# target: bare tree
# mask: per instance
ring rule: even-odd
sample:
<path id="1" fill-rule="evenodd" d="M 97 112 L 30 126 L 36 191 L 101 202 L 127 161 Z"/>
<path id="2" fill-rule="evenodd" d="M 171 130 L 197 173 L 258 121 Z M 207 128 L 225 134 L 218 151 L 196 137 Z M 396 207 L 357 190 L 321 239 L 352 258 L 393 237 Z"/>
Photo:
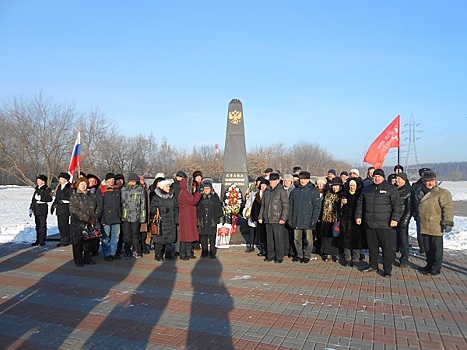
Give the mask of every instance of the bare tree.
<path id="1" fill-rule="evenodd" d="M 44 99 L 40 94 L 28 99 L 16 98 L 4 106 L 0 112 L 1 133 L 0 142 L 0 148 L 2 152 L 2 166 L 0 170 L 13 176 L 25 184 L 34 185 L 32 180 L 39 172 L 49 176 L 49 185 L 52 180 L 53 176 L 59 172 L 73 139 L 71 132 L 76 126 L 77 119 L 74 104 L 61 106 L 50 99 Z"/>

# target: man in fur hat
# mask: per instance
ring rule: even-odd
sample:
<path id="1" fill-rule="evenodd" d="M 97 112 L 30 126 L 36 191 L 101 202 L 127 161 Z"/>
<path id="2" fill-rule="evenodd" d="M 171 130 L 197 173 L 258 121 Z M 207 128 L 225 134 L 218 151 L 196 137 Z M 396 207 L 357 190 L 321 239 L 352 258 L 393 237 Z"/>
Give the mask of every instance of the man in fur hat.
<path id="1" fill-rule="evenodd" d="M 37 186 L 33 195 L 29 210 L 29 216 L 31 217 L 33 213 L 35 217 L 36 231 L 36 241 L 30 245 L 34 246 L 38 246 L 36 245 L 44 246 L 46 238 L 47 226 L 48 205 L 47 203 L 52 201 L 51 189 L 47 185 L 47 176 L 43 175 L 37 175 L 36 182 Z"/>
<path id="2" fill-rule="evenodd" d="M 454 214 L 453 203 L 451 194 L 447 189 L 441 188 L 437 185 L 436 173 L 432 171 L 425 171 L 422 176 L 423 184 L 415 193 L 415 212 L 414 217 L 416 218 L 420 228 L 421 237 L 426 254 L 426 265 L 423 267 L 419 267 L 419 271 L 432 276 L 440 274 L 443 258 L 443 234 L 451 232 L 454 225 L 453 218 Z"/>
<path id="3" fill-rule="evenodd" d="M 58 175 L 59 185 L 56 191 L 55 195 L 55 199 L 52 204 L 51 209 L 51 214 L 55 212 L 57 216 L 58 226 L 60 234 L 60 243 L 57 244 L 57 247 L 62 246 L 68 246 L 70 243 L 70 220 L 69 203 L 70 197 L 73 191 L 69 182 L 71 176 L 67 173 L 63 172 Z"/>

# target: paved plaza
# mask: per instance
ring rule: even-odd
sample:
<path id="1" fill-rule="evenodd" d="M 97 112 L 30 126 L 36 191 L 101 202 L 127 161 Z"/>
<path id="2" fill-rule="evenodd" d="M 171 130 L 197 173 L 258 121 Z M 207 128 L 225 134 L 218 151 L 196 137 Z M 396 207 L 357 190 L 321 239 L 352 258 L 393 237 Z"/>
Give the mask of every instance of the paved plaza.
<path id="1" fill-rule="evenodd" d="M 48 242 L 46 246 L 33 248 L 25 244 L 0 244 L 0 348 L 8 349 L 467 349 L 467 252 L 446 251 L 442 274 L 433 278 L 416 272 L 416 266 L 424 263 L 423 258 L 413 255 L 409 269 L 395 268 L 390 279 L 373 272 L 365 274 L 334 262 L 312 261 L 308 264 L 295 263 L 286 258 L 283 263 L 265 262 L 255 254 L 244 253 L 245 246 L 235 246 L 219 251 L 217 259 L 203 259 L 156 262 L 151 254 L 137 260 L 106 262 L 99 256 L 95 258 L 96 265 L 76 268 L 72 260 L 71 247 L 55 248 L 55 242 Z"/>

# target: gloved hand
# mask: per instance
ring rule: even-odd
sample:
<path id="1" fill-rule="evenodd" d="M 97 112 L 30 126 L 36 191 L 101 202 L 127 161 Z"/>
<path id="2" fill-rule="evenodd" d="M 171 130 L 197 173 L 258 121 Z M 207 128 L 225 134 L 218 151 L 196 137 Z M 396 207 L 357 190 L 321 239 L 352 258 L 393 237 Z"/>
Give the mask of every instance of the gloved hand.
<path id="1" fill-rule="evenodd" d="M 311 229 L 314 230 L 316 229 L 316 222 L 312 222 L 311 225 Z"/>
<path id="2" fill-rule="evenodd" d="M 447 224 L 444 228 L 444 232 L 449 233 L 447 232 L 451 232 L 452 228 L 452 226 L 448 225 Z"/>
<path id="3" fill-rule="evenodd" d="M 29 209 L 29 217 L 32 217 L 33 211 L 32 209 Z"/>
<path id="4" fill-rule="evenodd" d="M 40 201 L 41 199 L 41 195 L 39 194 L 35 194 L 35 197 L 36 201 Z"/>

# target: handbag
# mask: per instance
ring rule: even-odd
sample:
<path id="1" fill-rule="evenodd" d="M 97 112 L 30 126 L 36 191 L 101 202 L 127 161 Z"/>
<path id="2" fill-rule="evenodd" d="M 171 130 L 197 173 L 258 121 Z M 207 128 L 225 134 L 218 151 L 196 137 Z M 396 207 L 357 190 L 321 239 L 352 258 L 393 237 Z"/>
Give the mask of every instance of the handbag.
<path id="1" fill-rule="evenodd" d="M 159 208 L 157 208 L 156 211 L 156 213 L 151 221 L 151 235 L 157 237 L 162 235 L 161 228 L 160 229 L 161 220 L 159 210 Z"/>
<path id="2" fill-rule="evenodd" d="M 82 230 L 81 235 L 82 239 L 86 241 L 88 240 L 97 239 L 102 237 L 102 232 L 101 234 L 100 227 L 96 224 L 86 224 L 85 228 Z"/>
<path id="3" fill-rule="evenodd" d="M 333 225 L 332 229 L 332 233 L 334 238 L 338 238 L 340 235 L 340 220 L 336 220 Z"/>

